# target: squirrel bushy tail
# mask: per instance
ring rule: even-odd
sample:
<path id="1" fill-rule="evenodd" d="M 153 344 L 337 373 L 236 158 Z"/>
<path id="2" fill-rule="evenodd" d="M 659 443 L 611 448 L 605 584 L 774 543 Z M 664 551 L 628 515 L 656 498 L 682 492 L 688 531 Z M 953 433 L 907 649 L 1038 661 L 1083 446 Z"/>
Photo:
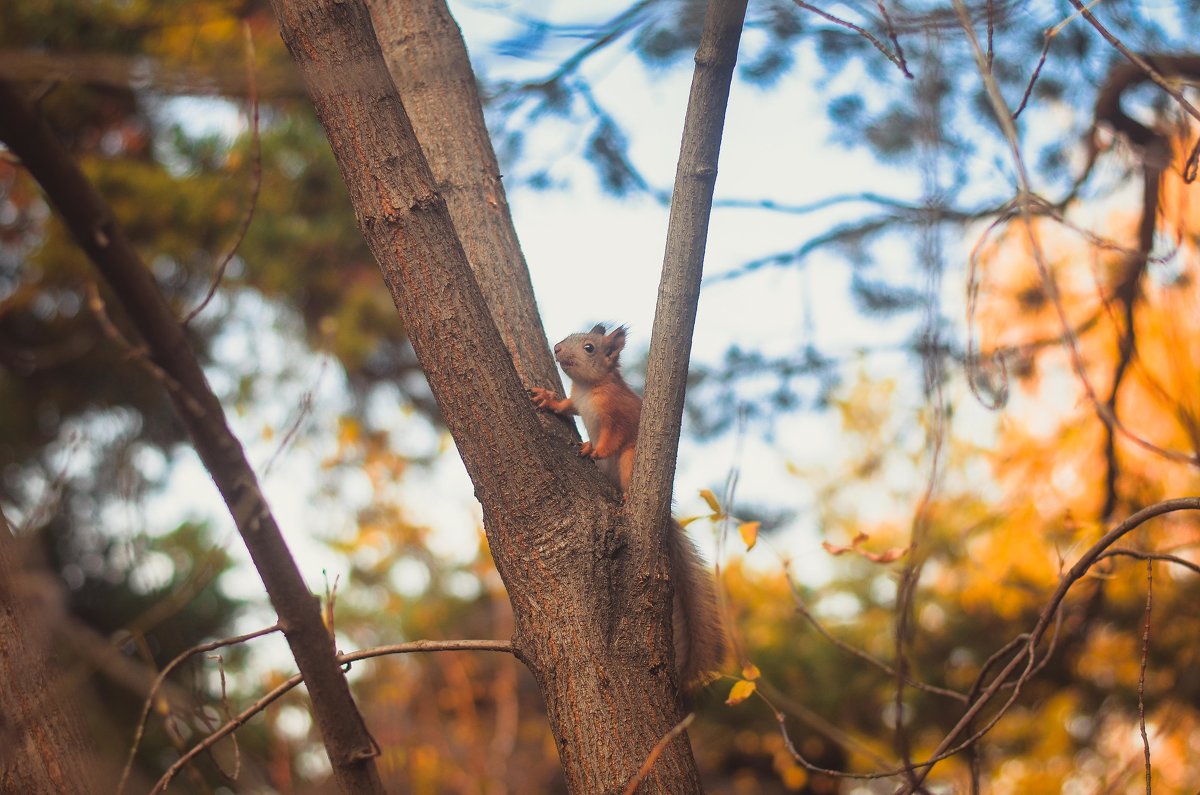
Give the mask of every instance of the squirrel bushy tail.
<path id="1" fill-rule="evenodd" d="M 715 581 L 683 527 L 672 519 L 667 533 L 670 570 L 674 582 L 673 625 L 676 664 L 680 679 L 680 685 L 685 692 L 697 689 L 715 678 L 722 666 L 726 652 L 726 643 Z"/>

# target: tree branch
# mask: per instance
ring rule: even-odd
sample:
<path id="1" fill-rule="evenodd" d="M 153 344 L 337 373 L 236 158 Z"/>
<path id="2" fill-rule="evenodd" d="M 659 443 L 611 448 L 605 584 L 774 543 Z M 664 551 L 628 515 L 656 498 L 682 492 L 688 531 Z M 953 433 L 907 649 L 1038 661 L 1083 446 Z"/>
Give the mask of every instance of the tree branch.
<path id="1" fill-rule="evenodd" d="M 633 550 L 648 599 L 632 607 L 639 621 L 658 621 L 662 633 L 668 625 L 661 617 L 670 614 L 665 543 L 689 362 L 725 114 L 747 5 L 746 0 L 710 0 L 707 8 L 685 120 L 648 361 L 644 405 L 639 428 L 633 477 L 626 505 L 634 529 Z"/>
<path id="2" fill-rule="evenodd" d="M 179 323 L 144 264 L 110 211 L 49 126 L 11 83 L 0 81 L 0 136 L 40 184 L 79 243 L 120 300 L 130 320 L 143 339 L 153 362 L 181 387 L 168 392 L 204 464 L 224 498 L 277 613 L 298 667 L 306 675 L 314 712 L 338 783 L 345 792 L 364 793 L 383 792 L 374 762 L 375 748 L 335 658 L 333 641 L 321 622 L 318 601 L 309 591 L 265 499 L 240 444 L 228 426 L 222 406 L 208 382 Z"/>
<path id="3" fill-rule="evenodd" d="M 190 749 L 171 765 L 149 794 L 155 795 L 164 791 L 177 774 L 198 756 L 235 731 L 264 709 L 304 681 L 302 674 L 295 674 L 274 688 Z M 423 640 L 372 648 L 336 656 L 338 663 L 346 666 L 347 670 L 352 662 L 390 654 L 444 651 L 461 651 L 476 650 L 514 653 L 511 642 L 494 640 L 462 640 L 432 641 Z"/>

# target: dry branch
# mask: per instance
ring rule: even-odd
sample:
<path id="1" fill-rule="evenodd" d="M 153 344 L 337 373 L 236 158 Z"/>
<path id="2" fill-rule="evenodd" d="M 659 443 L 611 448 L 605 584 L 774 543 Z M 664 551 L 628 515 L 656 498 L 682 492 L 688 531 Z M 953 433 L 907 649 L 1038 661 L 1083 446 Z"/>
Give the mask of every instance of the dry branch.
<path id="1" fill-rule="evenodd" d="M 295 674 L 274 688 L 183 754 L 162 776 L 151 791 L 151 795 L 163 792 L 177 775 L 200 754 L 208 750 L 225 737 L 230 735 L 257 714 L 304 681 L 302 675 Z M 403 653 L 420 653 L 442 651 L 467 651 L 474 650 L 513 653 L 512 642 L 488 640 L 468 640 L 426 641 L 422 640 L 367 649 L 337 655 L 337 662 L 348 670 L 353 662 L 380 656 Z"/>
<path id="2" fill-rule="evenodd" d="M 309 591 L 261 491 L 240 444 L 230 430 L 222 406 L 212 390 L 179 323 L 144 264 L 108 208 L 51 129 L 13 85 L 0 80 L 0 136 L 39 183 L 85 252 L 117 295 L 128 318 L 141 335 L 155 365 L 181 387 L 168 391 L 199 455 L 224 498 L 277 613 L 299 669 L 306 675 L 315 715 L 338 783 L 345 792 L 364 793 L 383 792 L 374 762 L 375 748 L 335 658 L 333 641 L 321 622 L 318 601 Z"/>

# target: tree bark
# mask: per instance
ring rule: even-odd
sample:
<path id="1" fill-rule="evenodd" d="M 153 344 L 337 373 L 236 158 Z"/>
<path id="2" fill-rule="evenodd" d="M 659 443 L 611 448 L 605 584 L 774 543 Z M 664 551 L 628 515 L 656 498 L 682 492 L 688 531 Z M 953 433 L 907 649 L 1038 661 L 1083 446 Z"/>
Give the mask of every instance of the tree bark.
<path id="1" fill-rule="evenodd" d="M 320 616 L 319 600 L 308 590 L 239 443 L 228 426 L 222 406 L 207 381 L 180 324 L 113 215 L 44 120 L 12 85 L 0 80 L 0 136 L 45 191 L 71 231 L 119 299 L 131 323 L 138 330 L 199 455 L 223 497 L 261 577 L 308 690 L 337 783 L 345 793 L 383 793 L 374 760 L 377 749 L 357 709 L 336 658 L 336 648 Z"/>
<path id="2" fill-rule="evenodd" d="M 592 463 L 544 432 L 457 237 L 451 217 L 386 68 L 363 0 L 272 0 L 285 42 L 299 66 L 350 192 L 360 227 L 378 262 L 481 503 L 491 549 L 515 610 L 514 651 L 529 667 L 541 688 L 570 791 L 589 795 L 620 791 L 657 743 L 679 721 L 665 621 L 655 626 L 625 620 L 658 594 L 652 573 L 630 560 L 630 531 L 615 492 Z M 680 794 L 700 791 L 688 743 L 677 739 L 663 752 L 641 791 Z"/>
<path id="3" fill-rule="evenodd" d="M 51 602 L 60 596 L 52 577 L 28 565 L 22 543 L 13 536 L 4 516 L 0 513 L 0 706 L 0 792 L 55 795 L 66 792 L 85 794 L 97 791 L 88 758 L 91 753 L 72 701 L 61 693 L 49 635 L 60 617 L 54 616 Z"/>
<path id="4" fill-rule="evenodd" d="M 476 81 L 461 32 L 441 0 L 367 0 L 384 58 L 441 195 L 445 199 L 459 239 L 491 314 L 524 385 L 562 389 L 559 376 L 541 323 L 527 266 L 513 224 L 497 160 L 485 123 Z M 542 413 L 546 426 L 562 430 L 574 426 Z"/>
<path id="5" fill-rule="evenodd" d="M 628 498 L 628 509 L 635 531 L 634 557 L 646 560 L 643 566 L 661 574 L 663 595 L 646 606 L 647 615 L 632 620 L 651 620 L 659 614 L 661 605 L 671 603 L 671 593 L 666 576 L 665 534 L 670 518 L 670 500 L 675 471 L 689 363 L 724 120 L 748 0 L 709 0 L 697 54 L 672 198 L 665 252 L 649 355 L 643 409 L 639 428 L 633 476 Z"/>

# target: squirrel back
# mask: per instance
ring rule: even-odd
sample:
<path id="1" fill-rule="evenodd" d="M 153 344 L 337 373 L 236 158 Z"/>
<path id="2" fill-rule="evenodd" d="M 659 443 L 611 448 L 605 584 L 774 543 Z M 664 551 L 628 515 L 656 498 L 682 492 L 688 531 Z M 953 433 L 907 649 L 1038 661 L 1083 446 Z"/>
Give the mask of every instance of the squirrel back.
<path id="1" fill-rule="evenodd" d="M 626 331 L 622 325 L 609 333 L 602 324 L 588 332 L 570 335 L 554 346 L 555 358 L 572 382 L 570 398 L 563 399 L 544 389 L 532 389 L 533 404 L 564 415 L 580 414 L 590 439 L 580 448 L 580 454 L 592 457 L 604 473 L 626 493 L 630 484 L 642 401 L 621 376 L 619 356 L 624 347 Z M 669 570 L 674 586 L 673 623 L 675 654 L 681 686 L 689 692 L 713 679 L 725 658 L 726 642 L 715 582 L 684 528 L 672 519 L 667 531 Z"/>

